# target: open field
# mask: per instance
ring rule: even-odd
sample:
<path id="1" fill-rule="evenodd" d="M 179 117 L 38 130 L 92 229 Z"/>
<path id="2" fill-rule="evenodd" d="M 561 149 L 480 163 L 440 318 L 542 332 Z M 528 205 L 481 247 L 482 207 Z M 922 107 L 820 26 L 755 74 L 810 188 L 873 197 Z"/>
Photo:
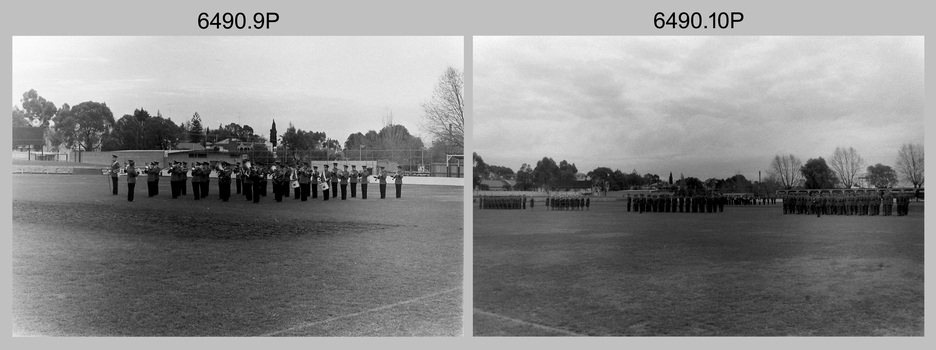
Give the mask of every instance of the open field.
<path id="1" fill-rule="evenodd" d="M 804 216 L 782 215 L 780 206 L 725 206 L 725 213 L 627 213 L 624 202 L 594 202 L 590 211 L 546 211 L 540 205 L 535 210 L 474 210 L 473 237 L 474 291 L 473 330 L 479 336 L 531 335 L 742 336 L 922 336 L 924 323 L 924 238 L 923 203 L 911 203 L 910 216 Z"/>
<path id="2" fill-rule="evenodd" d="M 276 203 L 271 192 L 256 205 L 233 193 L 230 203 L 217 200 L 217 182 L 212 180 L 209 198 L 193 201 L 191 187 L 187 197 L 171 200 L 167 178 L 160 181 L 160 196 L 147 198 L 145 180 L 137 183 L 135 202 L 128 202 L 123 177 L 118 197 L 111 195 L 106 178 L 100 175 L 13 175 L 12 262 L 12 320 L 14 336 L 455 336 L 462 334 L 463 188 L 448 186 L 404 186 L 403 198 L 379 199 L 376 185 L 369 186 L 369 199 L 285 201 Z"/>

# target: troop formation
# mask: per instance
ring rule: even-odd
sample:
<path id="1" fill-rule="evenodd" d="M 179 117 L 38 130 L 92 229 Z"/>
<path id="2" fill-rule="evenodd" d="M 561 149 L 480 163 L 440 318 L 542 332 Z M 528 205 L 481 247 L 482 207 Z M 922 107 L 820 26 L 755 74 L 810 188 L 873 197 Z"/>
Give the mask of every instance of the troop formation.
<path id="1" fill-rule="evenodd" d="M 676 196 L 663 194 L 655 195 L 650 195 L 640 194 L 634 196 L 628 195 L 626 200 L 627 202 L 627 211 L 640 213 L 649 212 L 719 213 L 724 211 L 724 205 L 729 202 L 725 197 L 717 194 L 711 195 Z"/>
<path id="2" fill-rule="evenodd" d="M 479 209 L 517 209 L 526 210 L 528 205 L 531 210 L 535 209 L 537 202 L 537 198 L 531 197 L 516 195 L 491 196 L 483 195 L 478 197 L 479 205 Z M 549 195 L 544 199 L 540 199 L 540 205 L 542 205 L 548 210 L 589 210 L 591 199 L 580 195 Z"/>
<path id="3" fill-rule="evenodd" d="M 897 216 L 906 216 L 911 198 L 910 194 L 893 194 L 889 191 L 879 191 L 862 194 L 840 194 L 832 195 L 825 193 L 821 195 L 809 194 L 786 195 L 782 197 L 782 206 L 783 214 L 820 215 L 878 215 L 889 216 L 893 214 L 893 210 L 896 202 Z"/>
<path id="4" fill-rule="evenodd" d="M 292 191 L 293 199 L 307 201 L 309 197 L 316 199 L 321 189 L 323 200 L 338 199 L 340 189 L 340 200 L 348 199 L 348 188 L 350 184 L 350 198 L 356 198 L 358 186 L 360 184 L 361 199 L 367 199 L 369 179 L 372 172 L 364 165 L 359 172 L 354 165 L 344 165 L 341 171 L 336 161 L 331 171 L 328 164 L 324 164 L 324 170 L 320 172 L 317 166 L 311 166 L 307 161 L 301 164 L 294 162 L 283 164 L 279 161 L 269 165 L 247 161 L 232 164 L 225 161 L 218 162 L 213 166 L 208 162 L 195 162 L 191 166 L 186 162 L 175 161 L 165 169 L 159 167 L 158 162 L 153 162 L 139 170 L 133 160 L 128 160 L 122 168 L 115 154 L 110 170 L 114 195 L 118 194 L 118 178 L 121 168 L 127 173 L 128 201 L 133 201 L 136 179 L 141 173 L 147 175 L 148 192 L 149 198 L 158 195 L 158 181 L 163 171 L 167 171 L 170 178 L 171 197 L 175 199 L 187 195 L 187 185 L 190 173 L 193 194 L 195 200 L 207 197 L 210 191 L 211 173 L 217 176 L 219 199 L 227 202 L 231 196 L 231 183 L 235 184 L 236 194 L 243 194 L 248 201 L 259 203 L 261 197 L 267 196 L 269 179 L 272 179 L 272 191 L 276 202 L 281 202 L 283 198 L 289 198 Z M 388 177 L 394 182 L 396 198 L 401 198 L 403 171 L 399 165 L 397 173 L 388 173 L 383 166 L 374 176 L 378 184 L 380 198 L 385 198 Z"/>
<path id="5" fill-rule="evenodd" d="M 527 196 L 518 196 L 515 195 L 511 196 L 479 196 L 479 209 L 526 209 Z M 531 206 L 535 205 L 531 197 Z"/>
<path id="6" fill-rule="evenodd" d="M 545 203 L 547 210 L 588 210 L 590 206 L 590 198 L 579 195 L 554 195 L 546 198 Z"/>

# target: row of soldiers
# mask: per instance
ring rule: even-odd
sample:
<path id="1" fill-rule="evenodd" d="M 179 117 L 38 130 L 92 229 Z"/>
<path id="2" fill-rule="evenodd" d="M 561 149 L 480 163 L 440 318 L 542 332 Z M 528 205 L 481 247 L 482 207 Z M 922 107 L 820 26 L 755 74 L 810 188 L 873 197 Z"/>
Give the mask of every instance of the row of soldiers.
<path id="1" fill-rule="evenodd" d="M 726 196 L 727 200 L 726 205 L 761 205 L 776 204 L 777 197 L 771 196 L 766 197 L 760 196 L 752 196 L 746 195 L 744 196 Z"/>
<path id="2" fill-rule="evenodd" d="M 479 209 L 517 209 L 526 210 L 526 196 L 519 196 L 513 195 L 511 196 L 481 196 L 478 198 L 479 202 Z M 532 210 L 533 200 L 531 197 L 531 208 Z"/>
<path id="3" fill-rule="evenodd" d="M 478 198 L 479 202 L 479 209 L 518 209 L 525 210 L 527 207 L 527 196 L 509 195 L 511 196 L 481 196 Z M 547 210 L 588 210 L 590 206 L 590 199 L 582 196 L 564 195 L 552 195 L 545 198 L 545 206 Z M 529 205 L 531 210 L 535 208 L 536 202 L 535 197 L 529 197 Z"/>
<path id="4" fill-rule="evenodd" d="M 588 210 L 590 206 L 590 198 L 576 195 L 556 195 L 554 196 L 550 196 L 546 198 L 545 203 L 547 210 Z"/>
<path id="5" fill-rule="evenodd" d="M 783 214 L 826 215 L 866 215 L 873 216 L 878 215 L 889 216 L 893 214 L 893 209 L 896 203 L 898 217 L 907 215 L 911 196 L 907 194 L 893 194 L 888 190 L 875 193 L 840 195 L 831 195 L 825 194 L 819 195 L 813 194 L 809 195 L 803 194 L 786 195 L 782 197 Z"/>
<path id="6" fill-rule="evenodd" d="M 325 171 L 319 172 L 317 166 L 310 166 L 307 161 L 300 167 L 296 163 L 282 164 L 278 161 L 271 165 L 244 163 L 232 164 L 222 160 L 213 167 L 209 162 L 195 162 L 190 168 L 187 162 L 175 162 L 166 169 L 160 168 L 154 161 L 141 170 L 146 175 L 150 197 L 158 195 L 158 183 L 161 172 L 165 170 L 169 173 L 172 199 L 187 195 L 186 187 L 190 171 L 193 192 L 195 201 L 208 196 L 211 172 L 215 172 L 218 180 L 219 199 L 229 201 L 231 183 L 235 182 L 237 194 L 243 193 L 247 200 L 259 203 L 259 198 L 267 196 L 267 179 L 272 178 L 273 192 L 277 202 L 289 197 L 291 187 L 295 199 L 305 201 L 308 197 L 317 198 L 321 187 L 324 200 L 329 200 L 329 189 L 333 198 L 337 198 L 340 188 L 342 201 L 347 199 L 347 187 L 351 185 L 351 198 L 357 197 L 357 184 L 361 183 L 361 199 L 367 199 L 367 185 L 369 181 L 370 172 L 365 165 L 359 173 L 353 164 L 348 172 L 348 165 L 344 165 L 344 170 L 338 170 L 338 162 L 334 163 L 334 169 L 329 172 L 327 163 L 324 165 Z M 403 172 L 402 167 L 398 166 L 398 171 L 390 175 L 383 166 L 375 176 L 379 184 L 380 198 L 386 198 L 387 177 L 393 178 L 396 191 L 396 198 L 401 198 Z M 124 168 L 127 174 L 128 190 L 128 200 L 133 202 L 133 188 L 141 171 L 135 165 L 133 160 L 126 162 Z M 121 168 L 115 154 L 110 171 L 113 182 L 113 194 L 118 195 L 118 174 Z"/>
<path id="7" fill-rule="evenodd" d="M 719 195 L 695 195 L 691 196 L 651 195 L 640 194 L 634 196 L 628 195 L 626 200 L 627 202 L 627 212 L 638 212 L 636 213 L 653 212 L 718 213 L 723 212 L 724 206 L 728 201 L 726 197 Z"/>

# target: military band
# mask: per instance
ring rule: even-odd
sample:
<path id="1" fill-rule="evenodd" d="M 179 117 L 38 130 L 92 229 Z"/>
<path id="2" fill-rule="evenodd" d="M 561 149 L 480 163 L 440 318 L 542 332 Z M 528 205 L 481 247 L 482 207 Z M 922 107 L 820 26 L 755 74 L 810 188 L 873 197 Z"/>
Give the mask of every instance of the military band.
<path id="1" fill-rule="evenodd" d="M 192 180 L 193 199 L 200 200 L 208 197 L 212 175 L 217 177 L 218 200 L 230 201 L 232 183 L 239 186 L 239 193 L 248 201 L 259 203 L 259 199 L 264 196 L 264 186 L 268 175 L 272 181 L 271 187 L 277 202 L 293 194 L 294 199 L 305 201 L 310 197 L 317 199 L 320 188 L 325 201 L 333 197 L 340 191 L 342 200 L 348 200 L 347 191 L 348 184 L 352 184 L 351 198 L 357 198 L 357 184 L 360 184 L 360 199 L 367 199 L 367 191 L 371 174 L 367 166 L 362 166 L 360 172 L 355 165 L 344 165 L 344 170 L 330 169 L 329 164 L 323 164 L 324 171 L 319 172 L 318 165 L 313 166 L 308 162 L 283 164 L 279 160 L 268 166 L 261 163 L 242 162 L 230 163 L 226 161 L 214 162 L 194 162 L 191 168 L 187 167 L 187 162 L 172 161 L 164 168 L 159 167 L 159 162 L 152 162 L 144 168 L 134 168 L 137 176 L 147 174 L 148 194 L 152 198 L 158 195 L 158 181 L 163 171 L 169 177 L 172 200 L 183 196 L 188 185 L 186 180 L 190 172 Z M 395 187 L 395 198 L 402 198 L 402 181 L 404 173 L 399 165 L 396 173 L 390 173 L 383 166 L 374 176 L 380 184 L 381 198 L 386 198 L 386 187 L 391 177 Z M 110 167 L 106 173 L 112 175 L 126 170 L 127 166 L 120 167 L 116 171 Z M 525 209 L 526 202 L 519 204 Z M 331 182 L 338 186 L 328 186 Z"/>

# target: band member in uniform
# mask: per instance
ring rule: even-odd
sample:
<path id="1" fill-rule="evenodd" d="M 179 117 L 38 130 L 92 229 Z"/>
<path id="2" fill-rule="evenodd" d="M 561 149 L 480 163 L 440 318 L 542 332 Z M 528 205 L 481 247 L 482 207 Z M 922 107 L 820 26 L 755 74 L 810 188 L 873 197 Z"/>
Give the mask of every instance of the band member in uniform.
<path id="1" fill-rule="evenodd" d="M 259 170 L 257 173 L 259 175 L 260 195 L 263 196 L 267 196 L 268 179 L 268 175 L 270 175 L 270 167 L 262 163 L 261 162 Z"/>
<path id="2" fill-rule="evenodd" d="M 377 177 L 379 181 L 379 187 L 380 197 L 381 199 L 385 199 L 387 181 L 386 183 L 387 172 L 386 172 L 384 167 L 380 167 L 380 170 L 377 176 Z"/>
<path id="3" fill-rule="evenodd" d="M 320 173 L 318 171 L 318 167 L 313 165 L 310 175 L 310 186 L 309 188 L 311 192 L 311 198 L 315 199 L 318 197 Z"/>
<path id="4" fill-rule="evenodd" d="M 152 162 L 145 170 L 147 177 L 148 197 L 152 197 L 158 195 L 158 182 L 160 173 L 162 169 L 158 167 L 158 162 Z"/>
<path id="5" fill-rule="evenodd" d="M 276 161 L 272 169 L 272 182 L 274 197 L 276 202 L 281 202 L 284 195 L 288 195 L 288 188 L 284 188 L 284 183 L 288 183 L 288 178 L 286 174 L 286 170 L 281 166 L 280 167 L 279 161 Z"/>
<path id="6" fill-rule="evenodd" d="M 194 199 L 198 201 L 201 197 L 201 192 L 202 184 L 201 186 L 202 178 L 202 173 L 203 171 L 200 162 L 194 162 L 191 170 L 192 174 L 192 182 L 191 180 L 193 191 Z"/>
<path id="7" fill-rule="evenodd" d="M 325 163 L 324 168 L 320 182 L 326 183 L 327 184 L 328 183 L 330 179 L 331 173 L 329 170 L 329 166 Z M 328 199 L 329 201 L 329 196 L 331 189 L 323 189 L 323 200 L 327 201 Z"/>
<path id="8" fill-rule="evenodd" d="M 181 168 L 180 163 L 176 160 L 170 168 L 169 167 L 170 179 L 171 196 L 174 200 L 179 196 L 181 191 L 179 187 L 180 183 L 181 175 L 180 176 Z"/>
<path id="9" fill-rule="evenodd" d="M 209 192 L 210 178 L 210 174 L 212 170 L 210 166 L 210 162 L 202 162 L 202 176 L 201 189 L 202 193 L 201 194 L 202 198 L 208 197 Z"/>
<path id="10" fill-rule="evenodd" d="M 397 167 L 397 171 L 394 175 L 394 179 L 395 189 L 396 198 L 401 198 L 401 191 L 403 174 L 402 167 L 398 165 Z"/>
<path id="11" fill-rule="evenodd" d="M 234 175 L 236 188 L 236 193 L 234 194 L 241 194 L 242 192 L 242 188 L 243 180 L 241 163 L 240 162 L 236 162 L 232 170 Z"/>
<path id="12" fill-rule="evenodd" d="M 252 185 L 251 194 L 253 203 L 259 203 L 260 198 L 262 195 L 263 184 L 265 180 L 264 170 L 262 164 L 257 164 L 252 167 L 249 174 Z"/>
<path id="13" fill-rule="evenodd" d="M 231 182 L 231 177 L 234 171 L 230 168 L 230 164 L 225 161 L 222 161 L 218 169 L 218 179 L 219 191 L 220 199 L 226 202 L 229 200 L 230 196 Z"/>
<path id="14" fill-rule="evenodd" d="M 346 200 L 347 196 L 347 189 L 349 178 L 349 174 L 347 169 L 349 165 L 343 165 L 343 170 L 339 172 L 340 189 L 341 195 L 341 200 Z"/>
<path id="15" fill-rule="evenodd" d="M 189 168 L 187 162 L 182 162 L 182 171 L 180 175 L 181 187 L 181 195 L 183 196 L 187 195 L 188 181 L 188 176 Z"/>
<path id="16" fill-rule="evenodd" d="M 289 169 L 290 177 L 291 181 L 289 182 L 289 186 L 292 187 L 294 195 L 294 200 L 298 200 L 301 199 L 301 194 L 302 188 L 299 184 L 299 164 L 295 163 L 291 163 Z"/>
<path id="17" fill-rule="evenodd" d="M 362 169 L 359 175 L 361 185 L 361 189 L 362 199 L 367 199 L 367 186 L 369 182 L 369 177 L 368 179 L 369 173 L 366 166 L 367 165 L 362 165 Z"/>
<path id="18" fill-rule="evenodd" d="M 334 161 L 332 170 L 329 176 L 332 194 L 331 192 L 332 198 L 337 198 L 339 186 L 338 187 L 339 178 L 339 174 L 338 163 Z"/>
<path id="19" fill-rule="evenodd" d="M 356 198 L 356 190 L 359 177 L 359 173 L 357 169 L 356 170 L 356 165 L 351 165 L 352 169 L 350 173 L 350 188 L 351 198 Z"/>
<path id="20" fill-rule="evenodd" d="M 310 193 L 310 187 L 311 177 L 309 169 L 309 164 L 306 162 L 297 172 L 297 181 L 299 185 L 300 199 L 302 201 L 307 201 Z"/>
<path id="21" fill-rule="evenodd" d="M 125 170 L 127 174 L 128 196 L 128 201 L 132 202 L 134 198 L 134 189 L 136 182 L 136 177 L 139 175 L 135 167 L 135 164 L 133 160 L 129 160 Z"/>
<path id="22" fill-rule="evenodd" d="M 243 183 L 243 193 L 247 201 L 252 201 L 253 190 L 252 171 L 249 161 L 245 161 L 243 165 L 240 173 L 242 177 Z"/>
<path id="23" fill-rule="evenodd" d="M 112 162 L 111 167 L 110 174 L 112 181 L 112 195 L 118 195 L 118 184 L 120 165 L 117 158 L 117 155 L 112 155 Z"/>

